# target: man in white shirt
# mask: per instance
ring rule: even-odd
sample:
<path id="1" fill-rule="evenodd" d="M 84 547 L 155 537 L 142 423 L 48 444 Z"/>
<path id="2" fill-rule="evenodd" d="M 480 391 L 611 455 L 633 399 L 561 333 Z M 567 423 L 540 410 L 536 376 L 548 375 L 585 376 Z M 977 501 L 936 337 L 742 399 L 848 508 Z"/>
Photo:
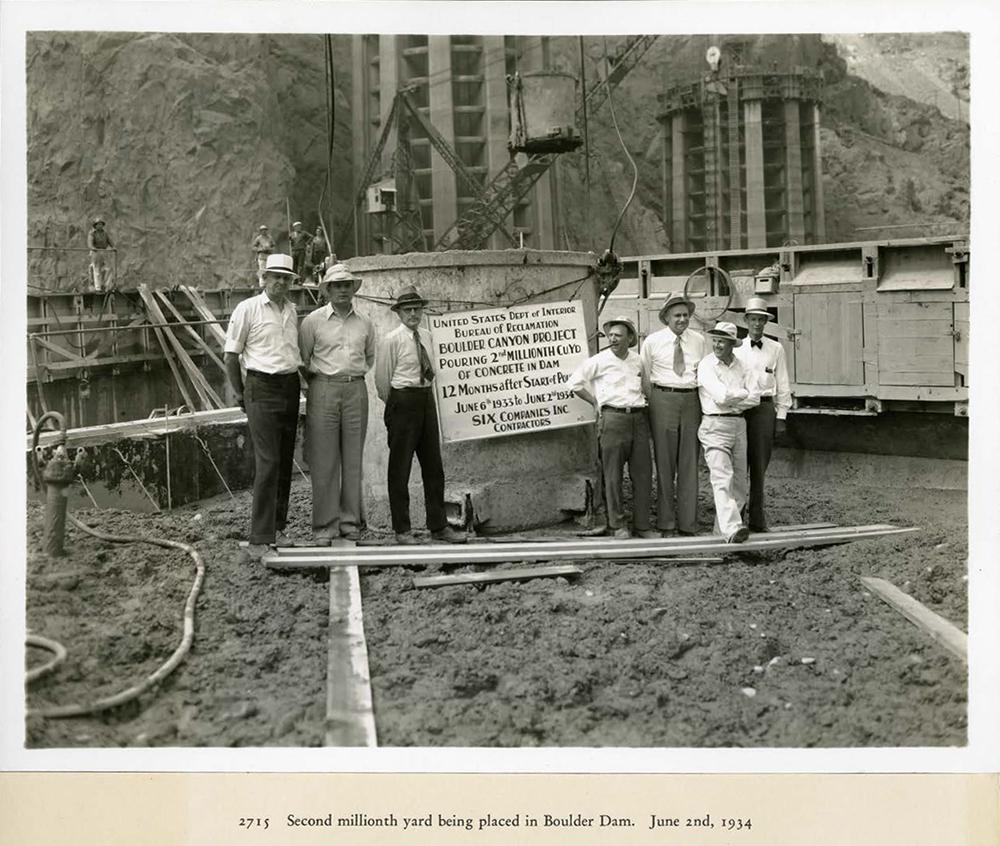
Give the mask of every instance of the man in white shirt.
<path id="1" fill-rule="evenodd" d="M 638 334 L 632 322 L 626 317 L 615 317 L 602 325 L 610 346 L 586 360 L 571 375 L 566 387 L 597 408 L 599 447 L 603 474 L 608 526 L 616 538 L 627 538 L 631 536 L 625 521 L 622 489 L 624 464 L 628 463 L 633 494 L 632 527 L 637 536 L 647 538 L 661 536 L 650 529 L 650 514 L 652 477 L 646 397 L 643 393 L 639 355 L 629 349 L 638 344 Z"/>
<path id="2" fill-rule="evenodd" d="M 755 376 L 761 393 L 760 405 L 745 412 L 749 476 L 749 499 L 747 507 L 748 527 L 753 532 L 764 532 L 768 531 L 764 503 L 764 479 L 771 456 L 774 438 L 784 433 L 786 417 L 791 406 L 791 393 L 784 349 L 780 343 L 763 335 L 764 326 L 772 317 L 763 298 L 753 297 L 746 302 L 745 317 L 749 335 L 747 342 L 734 353 L 748 371 Z"/>
<path id="3" fill-rule="evenodd" d="M 759 393 L 755 379 L 734 355 L 734 349 L 741 344 L 734 324 L 723 321 L 707 332 L 712 344 L 713 354 L 706 356 L 698 366 L 699 393 L 703 415 L 698 434 L 709 469 L 715 504 L 715 531 L 731 543 L 745 542 L 750 531 L 743 525 L 741 515 L 747 492 L 747 452 L 746 427 L 743 412 L 759 404 Z"/>
<path id="4" fill-rule="evenodd" d="M 319 288 L 327 303 L 304 317 L 299 332 L 299 346 L 308 389 L 304 451 L 309 464 L 313 495 L 312 524 L 314 544 L 325 547 L 341 537 L 353 541 L 359 540 L 362 523 L 362 481 L 363 453 L 368 421 L 368 394 L 364 376 L 375 361 L 375 329 L 371 322 L 353 309 L 353 297 L 362 283 L 344 264 L 335 264 L 324 275 Z"/>
<path id="5" fill-rule="evenodd" d="M 424 308 L 427 304 L 412 285 L 401 291 L 391 309 L 399 316 L 402 325 L 385 336 L 377 352 L 375 376 L 376 391 L 385 404 L 384 420 L 387 430 L 389 451 L 388 466 L 388 491 L 392 524 L 398 544 L 414 544 L 419 542 L 411 531 L 408 485 L 414 454 L 419 461 L 423 483 L 427 526 L 434 539 L 452 543 L 465 543 L 467 536 L 452 529 L 447 522 L 444 501 L 445 482 L 440 447 L 438 421 L 432 385 L 434 371 L 430 358 L 431 340 L 428 332 L 420 328 Z"/>
<path id="6" fill-rule="evenodd" d="M 710 350 L 702 334 L 688 328 L 695 305 L 682 294 L 671 294 L 659 312 L 659 319 L 666 327 L 651 334 L 645 339 L 640 352 L 645 390 L 649 398 L 650 420 L 658 482 L 657 527 L 665 536 L 677 533 L 692 535 L 697 533 L 698 465 L 699 443 L 697 433 L 701 415 L 697 386 L 697 365 Z"/>
<path id="7" fill-rule="evenodd" d="M 252 556 L 262 554 L 268 545 L 288 543 L 283 533 L 286 525 L 294 448 L 298 417 L 300 389 L 299 369 L 301 365 L 296 308 L 287 296 L 291 282 L 296 279 L 291 256 L 276 253 L 268 255 L 261 281 L 263 292 L 237 304 L 230 318 L 224 349 L 227 374 L 239 405 L 245 410 L 254 453 L 255 465 L 250 540 Z M 241 371 L 241 361 L 246 370 L 245 383 Z"/>

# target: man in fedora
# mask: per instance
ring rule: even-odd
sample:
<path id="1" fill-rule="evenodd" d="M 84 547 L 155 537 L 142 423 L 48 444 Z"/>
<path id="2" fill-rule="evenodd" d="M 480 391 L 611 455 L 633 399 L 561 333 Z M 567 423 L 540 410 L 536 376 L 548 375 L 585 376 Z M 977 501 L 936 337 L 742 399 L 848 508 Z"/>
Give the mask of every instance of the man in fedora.
<path id="1" fill-rule="evenodd" d="M 698 379 L 702 418 L 698 433 L 709 469 L 715 505 L 715 533 L 723 536 L 729 543 L 743 543 L 750 532 L 742 523 L 741 512 L 746 500 L 747 486 L 747 445 L 744 412 L 758 404 L 760 395 L 755 378 L 734 355 L 734 349 L 741 345 L 735 324 L 722 322 L 708 331 L 714 354 L 705 357 L 698 367 Z"/>
<path id="2" fill-rule="evenodd" d="M 659 319 L 666 327 L 648 335 L 640 352 L 645 392 L 649 396 L 650 420 L 658 482 L 657 527 L 665 536 L 677 533 L 692 535 L 697 532 L 698 461 L 699 443 L 697 433 L 701 415 L 697 385 L 697 366 L 709 351 L 704 336 L 689 327 L 694 305 L 683 293 L 670 295 L 659 312 Z"/>
<path id="3" fill-rule="evenodd" d="M 267 256 L 261 279 L 262 292 L 237 304 L 230 318 L 224 349 L 227 374 L 238 403 L 245 411 L 254 452 L 255 466 L 250 538 L 251 554 L 258 555 L 266 551 L 266 545 L 287 543 L 283 534 L 286 524 L 300 394 L 298 326 L 296 308 L 288 298 L 289 287 L 296 277 L 291 256 L 275 253 Z M 241 362 L 246 371 L 245 382 L 241 372 Z"/>
<path id="4" fill-rule="evenodd" d="M 251 248 L 255 255 L 258 267 L 258 273 L 261 277 L 266 266 L 268 256 L 274 253 L 275 244 L 266 225 L 261 225 L 258 230 L 258 234 L 254 238 L 251 243 Z"/>
<path id="5" fill-rule="evenodd" d="M 631 536 L 625 523 L 622 485 L 624 464 L 628 464 L 633 493 L 632 526 L 636 535 L 644 538 L 659 537 L 660 533 L 651 530 L 650 521 L 652 472 L 646 398 L 642 390 L 641 367 L 638 354 L 630 349 L 638 344 L 638 335 L 633 322 L 626 317 L 619 316 L 605 322 L 602 328 L 610 346 L 584 361 L 571 375 L 566 387 L 597 408 L 599 448 L 603 474 L 608 526 L 616 538 L 627 538 Z"/>
<path id="6" fill-rule="evenodd" d="M 746 370 L 755 377 L 761 393 L 759 405 L 745 412 L 747 436 L 747 456 L 749 471 L 749 498 L 747 508 L 748 527 L 754 532 L 768 531 L 764 503 L 764 479 L 771 455 L 774 438 L 783 434 L 787 415 L 791 405 L 790 385 L 784 349 L 780 343 L 763 335 L 764 327 L 771 318 L 765 299 L 753 297 L 746 302 L 745 317 L 748 333 L 748 342 L 739 347 L 734 353 Z"/>
<path id="7" fill-rule="evenodd" d="M 445 482 L 440 447 L 438 421 L 432 384 L 434 371 L 430 358 L 430 335 L 420 327 L 426 302 L 412 286 L 407 286 L 398 296 L 392 307 L 402 324 L 387 335 L 378 350 L 375 374 L 376 391 L 385 404 L 384 419 L 388 436 L 388 491 L 392 524 L 398 544 L 413 544 L 418 542 L 411 530 L 408 486 L 414 454 L 419 461 L 423 483 L 427 526 L 434 539 L 452 543 L 466 542 L 466 535 L 455 531 L 447 524 L 444 503 Z"/>
<path id="8" fill-rule="evenodd" d="M 308 386 L 305 428 L 305 456 L 309 464 L 313 495 L 312 526 L 315 545 L 324 546 L 341 537 L 357 541 L 362 524 L 362 459 L 368 419 L 368 396 L 364 377 L 375 361 L 375 330 L 370 320 L 353 310 L 353 297 L 360 287 L 361 279 L 354 276 L 344 264 L 336 264 L 327 270 L 319 286 L 327 303 L 303 318 L 299 332 L 299 345 L 304 375 Z"/>

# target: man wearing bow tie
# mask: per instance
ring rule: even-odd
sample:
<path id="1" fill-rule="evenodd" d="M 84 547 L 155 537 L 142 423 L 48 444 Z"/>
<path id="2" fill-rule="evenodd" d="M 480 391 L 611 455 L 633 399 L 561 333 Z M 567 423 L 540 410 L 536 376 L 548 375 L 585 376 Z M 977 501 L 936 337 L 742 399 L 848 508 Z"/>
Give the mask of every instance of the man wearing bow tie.
<path id="1" fill-rule="evenodd" d="M 791 393 L 784 349 L 780 343 L 763 335 L 764 327 L 771 318 L 766 302 L 762 298 L 755 297 L 748 299 L 745 313 L 749 343 L 735 349 L 734 354 L 755 377 L 761 392 L 760 405 L 745 412 L 747 436 L 749 479 L 750 479 L 747 521 L 752 532 L 767 532 L 767 525 L 764 504 L 764 479 L 771 455 L 774 437 L 784 433 L 786 416 L 791 406 Z"/>

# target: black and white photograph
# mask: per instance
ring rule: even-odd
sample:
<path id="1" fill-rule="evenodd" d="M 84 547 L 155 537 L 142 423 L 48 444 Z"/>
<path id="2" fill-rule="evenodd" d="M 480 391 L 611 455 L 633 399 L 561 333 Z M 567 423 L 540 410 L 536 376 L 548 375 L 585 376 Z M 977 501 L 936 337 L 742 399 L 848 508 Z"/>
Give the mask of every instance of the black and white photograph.
<path id="1" fill-rule="evenodd" d="M 607 35 L 594 26 L 491 19 L 479 33 L 433 12 L 362 32 L 315 5 L 302 28 L 288 14 L 209 32 L 195 17 L 128 30 L 95 14 L 89 27 L 46 25 L 24 31 L 24 240 L 3 242 L 18 271 L 2 288 L 27 306 L 9 335 L 26 383 L 10 386 L 10 417 L 23 402 L 23 447 L 7 466 L 24 477 L 12 496 L 26 554 L 5 561 L 24 590 L 4 610 L 23 619 L 24 648 L 11 663 L 22 751 L 263 747 L 706 750 L 968 749 L 970 740 L 970 584 L 970 480 L 991 447 L 969 447 L 978 391 L 996 390 L 995 367 L 973 356 L 972 317 L 972 119 L 994 99 L 987 80 L 973 80 L 969 31 L 852 19 L 852 29 L 795 24 L 726 32 L 728 18 L 649 19 L 647 31 L 629 35 L 607 14 Z"/>

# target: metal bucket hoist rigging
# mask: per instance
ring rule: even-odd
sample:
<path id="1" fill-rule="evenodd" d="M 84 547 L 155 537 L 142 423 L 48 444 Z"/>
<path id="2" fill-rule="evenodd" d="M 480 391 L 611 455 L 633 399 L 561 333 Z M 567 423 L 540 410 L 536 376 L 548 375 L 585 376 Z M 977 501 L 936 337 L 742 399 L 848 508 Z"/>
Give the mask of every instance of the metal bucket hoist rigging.
<path id="1" fill-rule="evenodd" d="M 516 207 L 561 153 L 579 146 L 583 141 L 571 132 L 562 132 L 548 140 L 531 139 L 525 131 L 521 81 L 515 78 L 512 102 L 513 128 L 510 160 L 486 183 L 475 170 L 469 168 L 412 99 L 416 86 L 403 87 L 396 93 L 379 137 L 366 162 L 350 211 L 337 227 L 341 239 L 346 240 L 354 225 L 355 215 L 364 203 L 384 214 L 383 237 L 394 252 L 483 249 L 494 232 L 501 232 L 511 246 L 520 246 L 506 224 Z M 475 199 L 433 244 L 428 243 L 423 229 L 410 149 L 410 130 L 415 121 L 429 142 Z M 612 59 L 606 60 L 606 71 L 601 81 L 587 92 L 575 115 L 576 126 L 585 121 L 586 114 L 600 108 L 609 98 L 611 92 L 639 62 L 659 36 L 655 35 L 632 36 Z M 383 156 L 394 129 L 396 146 L 389 169 L 383 166 Z"/>

